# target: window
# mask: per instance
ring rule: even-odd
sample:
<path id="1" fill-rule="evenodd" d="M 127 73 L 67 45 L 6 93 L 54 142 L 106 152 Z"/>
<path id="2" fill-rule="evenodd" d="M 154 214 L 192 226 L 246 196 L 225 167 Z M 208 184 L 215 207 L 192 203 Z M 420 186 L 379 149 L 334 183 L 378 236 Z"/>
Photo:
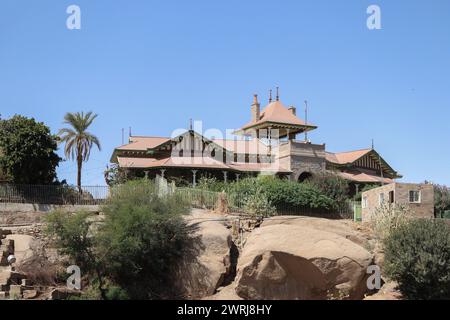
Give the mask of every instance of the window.
<path id="1" fill-rule="evenodd" d="M 384 193 L 380 193 L 379 196 L 379 205 L 382 205 L 385 201 L 385 197 Z"/>
<path id="2" fill-rule="evenodd" d="M 367 208 L 368 206 L 368 199 L 366 195 L 364 198 L 363 196 L 362 203 L 362 208 Z"/>
<path id="3" fill-rule="evenodd" d="M 392 204 L 396 201 L 395 200 L 394 191 L 390 191 L 389 194 L 389 203 Z"/>
<path id="4" fill-rule="evenodd" d="M 421 203 L 421 193 L 420 191 L 416 191 L 413 190 L 409 191 L 409 202 L 412 203 Z"/>

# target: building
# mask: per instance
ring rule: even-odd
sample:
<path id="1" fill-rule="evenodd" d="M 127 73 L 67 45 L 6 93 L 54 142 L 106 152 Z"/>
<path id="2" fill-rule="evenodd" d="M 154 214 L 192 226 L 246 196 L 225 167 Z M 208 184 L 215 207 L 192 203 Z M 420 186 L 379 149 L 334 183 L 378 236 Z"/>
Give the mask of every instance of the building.
<path id="1" fill-rule="evenodd" d="M 391 183 L 362 193 L 362 221 L 370 221 L 377 208 L 384 204 L 399 204 L 404 205 L 409 209 L 413 216 L 421 218 L 434 218 L 434 188 L 432 184 L 395 183 Z"/>
<path id="2" fill-rule="evenodd" d="M 332 171 L 351 182 L 352 192 L 357 192 L 366 184 L 382 184 L 391 183 L 400 176 L 373 148 L 339 153 L 327 152 L 325 144 L 313 144 L 307 138 L 307 133 L 319 127 L 299 118 L 294 107 L 287 107 L 280 101 L 278 93 L 274 101 L 270 96 L 268 105 L 262 111 L 256 94 L 250 108 L 251 120 L 234 132 L 236 139 L 209 139 L 196 132 L 191 128 L 180 135 L 173 137 L 130 136 L 128 143 L 116 148 L 112 154 L 111 161 L 127 172 L 127 175 L 152 178 L 158 175 L 170 179 L 184 181 L 196 185 L 199 177 L 206 175 L 215 177 L 223 181 L 236 180 L 245 175 L 271 174 L 301 182 L 318 173 Z M 299 134 L 305 134 L 304 141 L 296 139 Z"/>

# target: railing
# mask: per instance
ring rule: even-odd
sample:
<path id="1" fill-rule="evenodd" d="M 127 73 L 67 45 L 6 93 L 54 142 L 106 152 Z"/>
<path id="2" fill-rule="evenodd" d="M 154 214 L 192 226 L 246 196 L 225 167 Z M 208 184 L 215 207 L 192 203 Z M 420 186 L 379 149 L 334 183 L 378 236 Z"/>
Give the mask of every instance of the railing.
<path id="1" fill-rule="evenodd" d="M 279 204 L 276 206 L 276 215 L 308 216 L 315 217 L 325 217 L 339 219 L 353 219 L 354 215 L 354 201 L 348 201 L 336 209 L 327 210 L 316 208 L 292 206 L 285 204 Z M 220 196 L 220 192 L 214 192 L 197 188 L 176 188 L 176 192 L 180 195 L 183 200 L 191 204 L 192 207 L 213 210 L 217 208 L 218 201 Z M 225 194 L 229 212 L 244 214 L 246 213 L 245 207 L 246 199 L 241 194 L 231 193 L 232 194 Z"/>
<path id="2" fill-rule="evenodd" d="M 76 186 L 58 185 L 18 185 L 0 184 L 0 203 L 27 203 L 40 204 L 63 205 L 96 205 L 103 204 L 109 195 L 109 187 L 105 186 L 85 186 L 81 187 L 81 192 Z"/>

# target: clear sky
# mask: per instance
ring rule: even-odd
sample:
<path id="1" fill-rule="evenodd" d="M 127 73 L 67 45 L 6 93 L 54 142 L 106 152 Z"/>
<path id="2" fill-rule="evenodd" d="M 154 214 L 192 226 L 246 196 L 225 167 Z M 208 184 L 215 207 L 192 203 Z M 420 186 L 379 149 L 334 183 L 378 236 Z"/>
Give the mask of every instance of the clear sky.
<path id="1" fill-rule="evenodd" d="M 131 127 L 134 135 L 170 136 L 174 129 L 188 127 L 189 118 L 203 121 L 204 128 L 236 128 L 249 121 L 253 93 L 259 93 L 264 106 L 269 88 L 280 86 L 281 100 L 287 105 L 296 105 L 300 112 L 305 98 L 310 104 L 309 120 L 320 128 L 309 135 L 313 143 L 326 143 L 328 151 L 345 151 L 370 147 L 371 139 L 375 139 L 375 147 L 388 162 L 410 182 L 431 181 L 450 185 L 450 0 L 371 1 L 361 0 L 268 1 L 258 0 L 159 1 L 51 0 L 30 1 L 16 0 L 1 0 L 0 5 L 0 112 L 4 119 L 18 113 L 45 122 L 55 134 L 61 126 L 64 114 L 69 111 L 94 111 L 100 115 L 91 129 L 102 141 L 102 152 L 94 151 L 83 175 L 83 185 L 104 184 L 103 173 L 114 147 L 121 145 L 121 129 Z M 381 8 L 382 30 L 369 30 L 366 25 L 368 6 L 373 4 Z M 81 8 L 81 30 L 67 30 L 67 7 L 73 3 Z M 76 164 L 67 160 L 58 170 L 59 178 L 75 183 Z"/>

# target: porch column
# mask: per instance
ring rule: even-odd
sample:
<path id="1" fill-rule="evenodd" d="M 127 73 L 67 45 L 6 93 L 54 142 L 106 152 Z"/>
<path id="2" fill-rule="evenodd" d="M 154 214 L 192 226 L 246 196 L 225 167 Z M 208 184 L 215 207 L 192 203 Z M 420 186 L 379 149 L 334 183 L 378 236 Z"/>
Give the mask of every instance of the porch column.
<path id="1" fill-rule="evenodd" d="M 163 178 L 164 180 L 165 176 L 165 173 L 166 169 L 160 169 L 162 179 Z"/>
<path id="2" fill-rule="evenodd" d="M 357 195 L 359 192 L 359 184 L 355 184 L 356 192 Z"/>
<path id="3" fill-rule="evenodd" d="M 227 183 L 227 174 L 228 172 L 227 171 L 223 171 L 224 177 L 224 183 Z"/>
<path id="4" fill-rule="evenodd" d="M 235 176 L 236 174 L 236 180 L 238 183 L 240 176 L 240 174 L 236 173 Z"/>
<path id="5" fill-rule="evenodd" d="M 149 171 L 145 170 L 147 171 L 144 171 L 145 175 L 145 179 L 149 179 L 148 178 Z"/>
<path id="6" fill-rule="evenodd" d="M 193 179 L 192 183 L 194 188 L 196 187 L 196 175 L 198 171 L 199 170 L 191 170 L 193 175 Z"/>

